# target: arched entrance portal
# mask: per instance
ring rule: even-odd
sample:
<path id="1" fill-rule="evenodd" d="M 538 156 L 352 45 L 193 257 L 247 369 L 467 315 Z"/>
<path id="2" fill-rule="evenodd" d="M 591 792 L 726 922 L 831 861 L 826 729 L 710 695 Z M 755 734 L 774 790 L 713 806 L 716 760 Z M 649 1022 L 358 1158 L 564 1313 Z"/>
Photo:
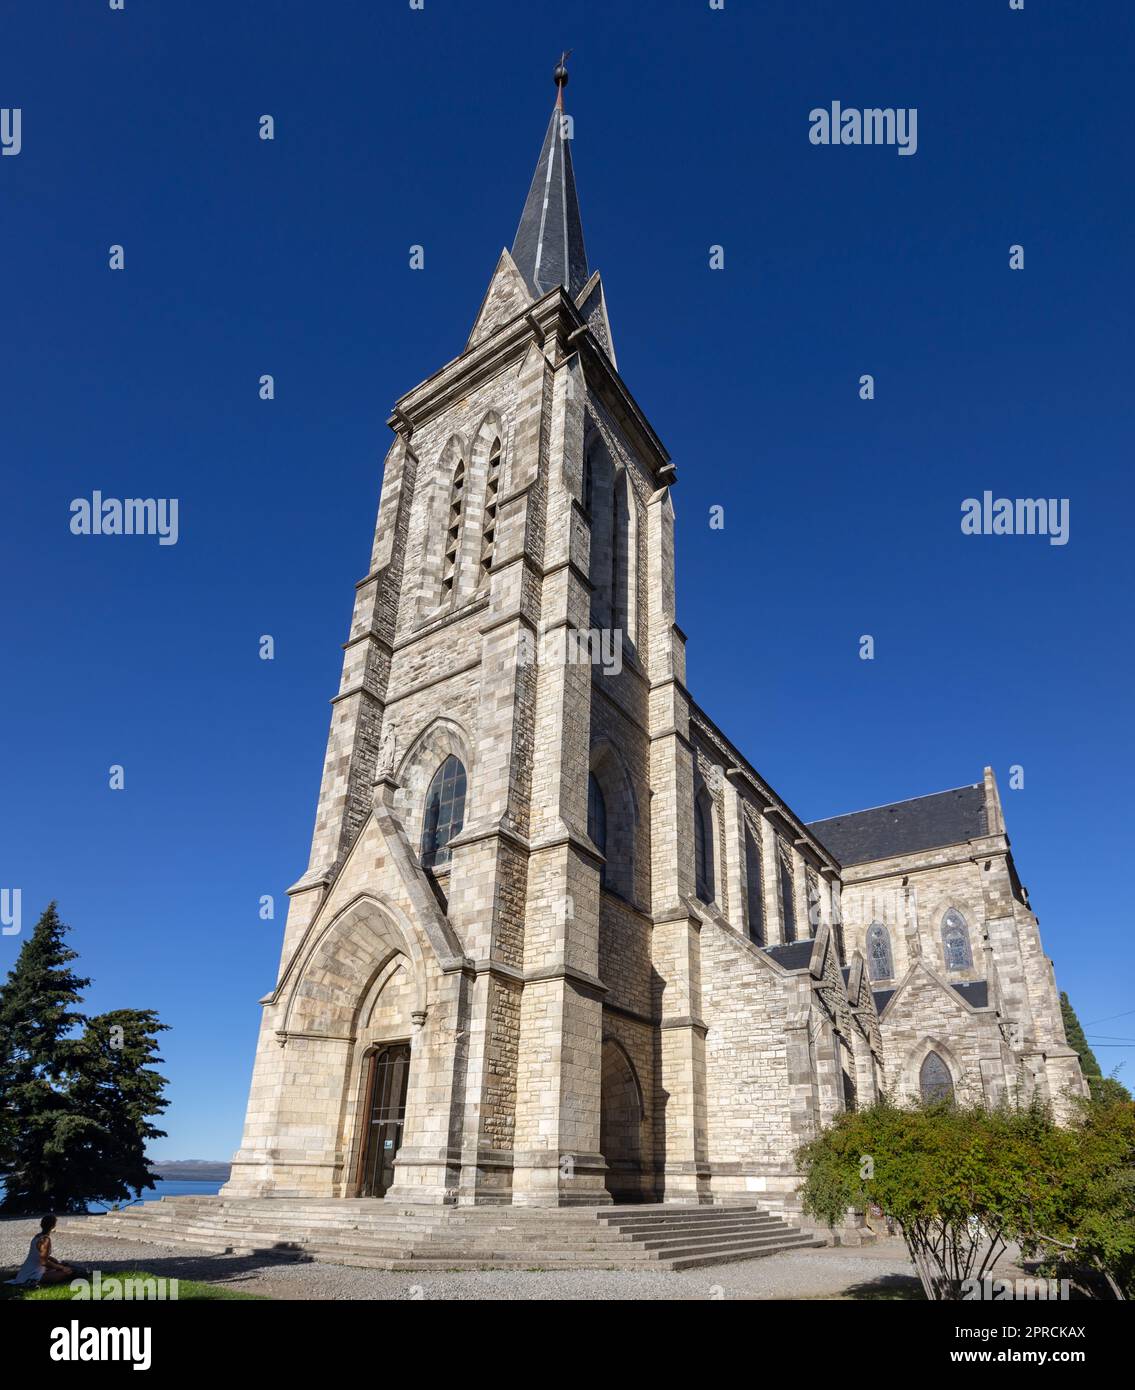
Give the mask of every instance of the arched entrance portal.
<path id="1" fill-rule="evenodd" d="M 607 1165 L 606 1187 L 615 1202 L 631 1202 L 645 1200 L 642 1165 L 644 1109 L 641 1090 L 633 1064 L 621 1044 L 609 1037 L 602 1044 L 600 1146 Z"/>
<path id="2" fill-rule="evenodd" d="M 411 1046 L 405 1042 L 381 1046 L 371 1056 L 364 1120 L 366 1129 L 358 1195 L 365 1197 L 382 1197 L 393 1183 L 395 1159 L 402 1140 L 405 1117 Z"/>

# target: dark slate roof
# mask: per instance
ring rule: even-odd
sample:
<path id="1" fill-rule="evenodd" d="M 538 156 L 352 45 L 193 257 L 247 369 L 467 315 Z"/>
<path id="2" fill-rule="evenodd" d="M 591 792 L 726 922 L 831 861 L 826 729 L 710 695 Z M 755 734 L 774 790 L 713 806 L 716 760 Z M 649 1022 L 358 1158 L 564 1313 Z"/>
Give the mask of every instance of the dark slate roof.
<path id="1" fill-rule="evenodd" d="M 564 138 L 561 110 L 557 107 L 552 113 L 511 251 L 512 257 L 531 291 L 540 298 L 558 284 L 564 286 L 575 300 L 589 279 L 589 274 L 569 140 Z"/>
<path id="2" fill-rule="evenodd" d="M 955 991 L 969 1004 L 975 1008 L 987 1008 L 989 1003 L 987 980 L 978 981 L 952 984 Z"/>
<path id="3" fill-rule="evenodd" d="M 799 941 L 766 947 L 764 949 L 776 962 L 787 970 L 808 967 L 815 942 L 809 938 Z"/>
<path id="4" fill-rule="evenodd" d="M 953 989 L 969 1004 L 975 1008 L 985 1008 L 989 1005 L 988 981 L 977 981 L 953 984 Z M 872 991 L 877 1013 L 881 1015 L 897 989 Z"/>
<path id="5" fill-rule="evenodd" d="M 850 865 L 938 848 L 987 835 L 987 825 L 983 783 L 971 785 L 867 810 L 809 823 L 808 827 L 843 865 Z"/>

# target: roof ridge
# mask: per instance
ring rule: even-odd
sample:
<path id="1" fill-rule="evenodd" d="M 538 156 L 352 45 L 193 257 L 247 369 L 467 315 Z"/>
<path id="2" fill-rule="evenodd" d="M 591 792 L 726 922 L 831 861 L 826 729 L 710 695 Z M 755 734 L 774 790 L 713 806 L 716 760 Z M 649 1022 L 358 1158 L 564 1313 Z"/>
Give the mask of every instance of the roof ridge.
<path id="1" fill-rule="evenodd" d="M 890 807 L 928 799 L 935 796 L 948 795 L 950 792 L 983 788 L 983 783 L 972 783 L 944 789 L 937 792 L 927 793 L 917 796 L 879 804 L 879 805 L 858 810 L 820 818 L 805 823 L 812 826 L 857 815 L 865 814 L 870 811 L 885 809 Z"/>

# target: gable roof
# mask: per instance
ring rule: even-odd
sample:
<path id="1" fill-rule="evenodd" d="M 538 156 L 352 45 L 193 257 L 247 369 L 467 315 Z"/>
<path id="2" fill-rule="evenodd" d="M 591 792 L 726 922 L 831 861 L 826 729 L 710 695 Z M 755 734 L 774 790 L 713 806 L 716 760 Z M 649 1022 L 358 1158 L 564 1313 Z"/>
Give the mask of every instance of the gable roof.
<path id="1" fill-rule="evenodd" d="M 988 980 L 980 980 L 968 982 L 950 982 L 950 987 L 968 1004 L 975 1009 L 984 1009 L 990 1006 Z M 893 997 L 898 991 L 899 986 L 889 989 L 872 991 L 877 1013 L 881 1016 Z"/>
<path id="2" fill-rule="evenodd" d="M 984 786 L 978 783 L 925 796 L 809 823 L 808 827 L 843 865 L 851 865 L 938 848 L 984 836 L 988 833 Z"/>

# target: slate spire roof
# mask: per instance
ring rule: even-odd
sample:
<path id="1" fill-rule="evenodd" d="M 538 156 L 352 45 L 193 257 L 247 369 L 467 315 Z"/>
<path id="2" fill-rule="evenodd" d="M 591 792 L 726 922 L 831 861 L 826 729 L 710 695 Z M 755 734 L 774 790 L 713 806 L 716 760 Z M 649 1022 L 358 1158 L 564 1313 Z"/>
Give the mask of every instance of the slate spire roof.
<path id="1" fill-rule="evenodd" d="M 590 279 L 571 155 L 570 121 L 563 113 L 563 90 L 568 77 L 563 58 L 554 73 L 557 96 L 510 254 L 531 291 L 539 298 L 561 284 L 575 300 Z"/>

